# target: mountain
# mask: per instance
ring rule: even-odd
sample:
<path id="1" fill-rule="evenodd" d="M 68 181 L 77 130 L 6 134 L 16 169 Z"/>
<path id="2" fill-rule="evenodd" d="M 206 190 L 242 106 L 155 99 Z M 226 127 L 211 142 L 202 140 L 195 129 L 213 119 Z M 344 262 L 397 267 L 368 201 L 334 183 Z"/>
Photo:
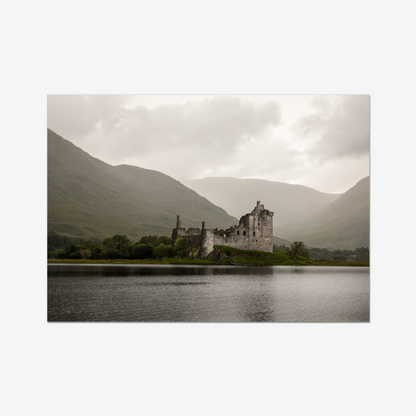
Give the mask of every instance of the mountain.
<path id="1" fill-rule="evenodd" d="M 286 247 L 290 247 L 293 242 L 294 241 L 291 241 L 274 236 L 273 237 L 273 244 L 277 245 L 278 246 L 285 245 Z"/>
<path id="2" fill-rule="evenodd" d="M 180 180 L 184 185 L 192 189 L 212 202 L 226 210 L 229 214 L 239 218 L 253 209 L 253 201 L 261 201 L 265 208 L 274 212 L 274 235 L 284 238 L 280 231 L 291 224 L 296 223 L 317 213 L 340 197 L 340 194 L 323 193 L 306 186 L 256 179 L 217 178 L 218 177 L 195 180 Z"/>
<path id="3" fill-rule="evenodd" d="M 354 186 L 336 200 L 320 211 L 307 219 L 301 221 L 297 224 L 285 227 L 281 231 L 280 236 L 294 241 L 303 241 L 309 246 L 325 248 L 346 249 L 353 249 L 364 246 L 369 248 L 370 206 L 370 179 L 367 177 L 361 180 Z"/>
<path id="4" fill-rule="evenodd" d="M 229 215 L 223 210 L 174 179 L 159 172 L 126 165 L 112 166 L 93 157 L 52 131 L 48 129 L 48 229 L 64 235 L 104 238 L 119 234 L 125 234 L 135 242 L 143 235 L 171 235 L 172 230 L 176 225 L 176 216 L 180 214 L 183 227 L 200 227 L 203 220 L 208 228 L 227 228 L 238 223 L 237 219 Z M 251 199 L 250 203 L 251 209 L 257 201 Z"/>

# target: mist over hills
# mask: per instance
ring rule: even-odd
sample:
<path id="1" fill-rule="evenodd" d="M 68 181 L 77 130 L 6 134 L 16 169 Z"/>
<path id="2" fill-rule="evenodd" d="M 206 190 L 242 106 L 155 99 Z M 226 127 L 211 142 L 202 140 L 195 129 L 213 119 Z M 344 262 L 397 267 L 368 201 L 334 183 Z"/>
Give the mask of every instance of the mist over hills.
<path id="1" fill-rule="evenodd" d="M 354 249 L 362 246 L 369 247 L 369 177 L 363 179 L 344 194 L 330 194 L 320 192 L 305 186 L 255 179 L 217 178 L 208 178 L 196 180 L 180 180 L 186 185 L 236 217 L 240 216 L 247 212 L 251 211 L 250 202 L 254 200 L 258 200 L 274 213 L 274 235 L 289 241 L 304 241 L 308 246 L 324 248 L 341 249 Z"/>
<path id="2" fill-rule="evenodd" d="M 102 238 L 110 237 L 116 234 L 125 234 L 134 241 L 145 235 L 171 235 L 172 230 L 176 225 L 176 215 L 180 215 L 183 227 L 201 227 L 201 222 L 205 221 L 207 228 L 227 228 L 238 223 L 237 219 L 229 215 L 223 210 L 174 179 L 159 172 L 126 165 L 113 166 L 93 157 L 52 131 L 48 129 L 48 230 L 53 230 L 60 234 Z M 254 206 L 255 201 L 250 203 Z"/>
<path id="3" fill-rule="evenodd" d="M 336 200 L 317 213 L 310 217 L 290 226 L 283 227 L 280 231 L 279 236 L 290 239 L 294 241 L 300 240 L 306 242 L 309 246 L 342 249 L 354 249 L 358 247 L 370 247 L 370 177 L 365 177 Z"/>
<path id="4" fill-rule="evenodd" d="M 274 235 L 281 237 L 280 230 L 284 227 L 309 217 L 315 214 L 338 198 L 342 194 L 335 194 L 323 193 L 309 187 L 265 180 L 255 179 L 245 179 L 212 177 L 196 180 L 180 180 L 183 184 L 192 189 L 232 215 L 238 218 L 252 210 L 253 201 L 260 200 L 264 207 L 274 212 Z"/>
<path id="5" fill-rule="evenodd" d="M 180 215 L 183 227 L 200 227 L 203 220 L 208 228 L 227 228 L 238 223 L 238 218 L 252 210 L 258 200 L 274 213 L 274 243 L 289 245 L 291 241 L 300 240 L 313 247 L 340 249 L 352 249 L 369 246 L 369 177 L 363 179 L 344 194 L 326 194 L 304 186 L 255 179 L 211 178 L 190 181 L 184 180 L 178 181 L 160 172 L 127 165 L 112 166 L 90 155 L 55 133 L 48 129 L 48 230 L 71 236 L 104 238 L 119 234 L 125 234 L 135 242 L 145 235 L 170 235 L 176 224 L 176 215 Z"/>

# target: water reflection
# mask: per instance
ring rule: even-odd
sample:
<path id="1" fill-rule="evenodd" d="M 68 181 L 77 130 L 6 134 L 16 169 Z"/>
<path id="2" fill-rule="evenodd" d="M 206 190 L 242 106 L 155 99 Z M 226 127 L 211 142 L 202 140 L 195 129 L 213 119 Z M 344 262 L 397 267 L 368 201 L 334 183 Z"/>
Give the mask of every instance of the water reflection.
<path id="1" fill-rule="evenodd" d="M 269 275 L 274 273 L 273 267 L 250 267 L 228 266 L 194 266 L 136 265 L 62 265 L 52 264 L 48 266 L 48 277 L 105 277 L 128 276 L 197 276 L 224 275 Z"/>
<path id="2" fill-rule="evenodd" d="M 95 265 L 49 265 L 48 270 L 48 321 L 161 322 L 356 322 L 369 320 L 369 283 L 368 268 L 281 267 L 187 266 Z"/>
<path id="3" fill-rule="evenodd" d="M 272 322 L 276 319 L 275 312 L 275 307 L 276 299 L 270 294 L 263 292 L 256 292 L 241 299 L 240 308 L 242 315 L 242 321 L 249 322 Z"/>
<path id="4" fill-rule="evenodd" d="M 303 274 L 305 273 L 305 269 L 301 267 L 293 267 L 292 269 L 291 267 L 290 273 L 295 274 Z"/>
<path id="5" fill-rule="evenodd" d="M 206 285 L 210 283 L 206 282 L 176 282 L 172 281 L 174 282 L 144 282 L 140 284 L 143 286 L 168 286 L 166 285 L 181 286 L 200 285 Z"/>

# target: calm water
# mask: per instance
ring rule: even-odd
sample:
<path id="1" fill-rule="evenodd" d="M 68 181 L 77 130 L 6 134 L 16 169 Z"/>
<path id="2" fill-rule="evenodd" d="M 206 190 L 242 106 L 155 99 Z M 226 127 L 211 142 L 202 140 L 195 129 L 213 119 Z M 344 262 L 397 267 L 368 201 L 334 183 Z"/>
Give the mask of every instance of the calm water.
<path id="1" fill-rule="evenodd" d="M 345 267 L 311 267 L 291 266 L 257 267 L 211 266 L 97 265 L 48 265 L 48 321 L 157 322 L 369 322 L 369 268 Z"/>

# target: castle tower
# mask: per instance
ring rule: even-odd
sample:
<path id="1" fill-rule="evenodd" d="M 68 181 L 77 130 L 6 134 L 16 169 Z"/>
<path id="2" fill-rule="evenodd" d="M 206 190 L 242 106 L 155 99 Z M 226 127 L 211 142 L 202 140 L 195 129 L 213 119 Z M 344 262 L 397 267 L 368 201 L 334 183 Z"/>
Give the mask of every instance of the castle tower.
<path id="1" fill-rule="evenodd" d="M 181 227 L 180 217 L 178 214 L 176 226 L 172 231 L 172 242 L 175 243 L 179 237 L 184 238 L 188 247 L 196 248 L 199 252 L 199 256 L 203 258 L 210 254 L 214 249 L 214 245 L 220 245 L 237 248 L 243 250 L 252 250 L 268 252 L 273 252 L 273 217 L 274 213 L 264 208 L 265 207 L 258 200 L 256 205 L 252 212 L 245 215 L 240 218 L 239 224 L 225 230 L 211 229 L 207 229 L 204 222 L 202 222 L 202 228 L 190 228 L 187 230 Z"/>
<path id="2" fill-rule="evenodd" d="M 172 244 L 175 244 L 178 238 L 182 235 L 184 231 L 181 227 L 180 215 L 177 215 L 177 219 L 176 228 L 175 227 L 172 231 Z"/>

